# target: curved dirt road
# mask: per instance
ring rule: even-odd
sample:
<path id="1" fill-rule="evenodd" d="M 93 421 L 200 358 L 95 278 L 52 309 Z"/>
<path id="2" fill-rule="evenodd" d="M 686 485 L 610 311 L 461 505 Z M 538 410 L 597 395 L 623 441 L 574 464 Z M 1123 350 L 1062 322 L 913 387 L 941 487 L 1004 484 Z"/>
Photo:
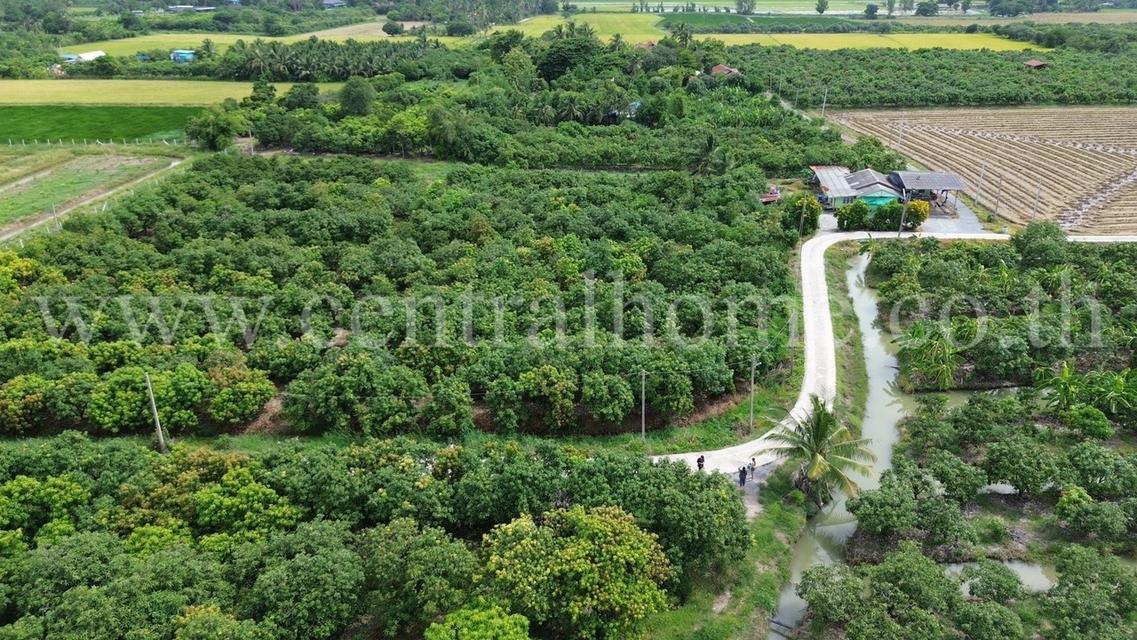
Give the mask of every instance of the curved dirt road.
<path id="1" fill-rule="evenodd" d="M 837 378 L 834 337 L 829 304 L 829 294 L 825 274 L 825 253 L 828 248 L 841 242 L 873 239 L 896 239 L 896 233 L 844 232 L 822 232 L 802 245 L 800 267 L 802 302 L 804 351 L 803 382 L 797 401 L 787 416 L 771 431 L 791 425 L 795 417 L 807 416 L 811 395 L 818 395 L 829 406 L 835 399 Z M 705 456 L 705 469 L 733 475 L 754 456 L 759 467 L 776 461 L 775 455 L 763 451 L 767 444 L 766 434 L 753 440 L 722 449 L 657 456 L 655 460 L 671 460 L 682 461 L 693 467 L 699 455 Z M 1008 235 L 992 233 L 903 233 L 901 238 L 924 237 L 946 240 L 980 240 L 1003 241 L 1010 239 Z M 1070 241 L 1096 243 L 1137 242 L 1137 236 L 1069 236 Z"/>

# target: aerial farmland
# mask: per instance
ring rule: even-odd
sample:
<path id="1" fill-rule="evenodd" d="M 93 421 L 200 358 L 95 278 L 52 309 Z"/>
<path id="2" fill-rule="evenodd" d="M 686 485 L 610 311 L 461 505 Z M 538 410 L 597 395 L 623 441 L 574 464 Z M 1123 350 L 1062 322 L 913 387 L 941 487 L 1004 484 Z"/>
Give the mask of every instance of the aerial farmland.
<path id="1" fill-rule="evenodd" d="M 1137 637 L 1137 9 L 1133 1 L 962 0 L 665 0 L 217 0 L 0 0 L 0 640 L 74 638 L 97 640 L 1130 640 Z"/>

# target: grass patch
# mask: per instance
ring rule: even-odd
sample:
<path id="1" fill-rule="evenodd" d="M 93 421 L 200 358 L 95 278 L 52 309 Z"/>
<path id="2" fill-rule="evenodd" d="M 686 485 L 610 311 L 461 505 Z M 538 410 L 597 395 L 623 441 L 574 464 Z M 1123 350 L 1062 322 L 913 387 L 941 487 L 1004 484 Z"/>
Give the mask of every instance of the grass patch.
<path id="1" fill-rule="evenodd" d="M 185 123 L 201 109 L 196 107 L 132 106 L 20 105 L 16 106 L 0 106 L 0 145 L 8 140 L 62 139 L 66 142 L 99 139 L 182 138 Z"/>
<path id="2" fill-rule="evenodd" d="M 836 348 L 837 372 L 837 386 L 836 409 L 848 423 L 858 430 L 866 410 L 868 390 L 868 377 L 863 351 L 863 342 L 858 320 L 848 289 L 846 278 L 849 259 L 859 253 L 858 243 L 846 242 L 829 248 L 825 256 L 826 277 L 829 289 L 829 301 Z"/>
<path id="3" fill-rule="evenodd" d="M 174 106 L 209 105 L 219 103 L 228 98 L 241 99 L 251 94 L 253 83 L 241 82 L 179 80 L 118 80 L 70 79 L 66 80 L 0 80 L 0 104 L 9 105 L 170 105 Z M 327 92 L 338 90 L 342 83 L 323 83 L 320 90 Z M 294 83 L 275 83 L 278 95 L 288 90 Z M 6 121 L 0 120 L 0 129 L 7 126 Z"/>

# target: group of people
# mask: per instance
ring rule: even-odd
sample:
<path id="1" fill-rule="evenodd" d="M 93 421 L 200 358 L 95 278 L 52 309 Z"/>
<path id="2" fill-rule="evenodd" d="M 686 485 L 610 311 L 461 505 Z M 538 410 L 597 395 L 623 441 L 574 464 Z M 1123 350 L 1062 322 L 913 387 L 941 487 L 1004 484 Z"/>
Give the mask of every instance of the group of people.
<path id="1" fill-rule="evenodd" d="M 757 466 L 755 458 L 751 458 L 750 462 L 746 466 L 740 467 L 738 472 L 739 476 L 739 487 L 745 487 L 747 476 L 749 476 L 751 480 L 754 480 Z"/>
<path id="2" fill-rule="evenodd" d="M 745 487 L 748 476 L 752 480 L 756 480 L 756 472 L 757 466 L 755 458 L 751 458 L 750 462 L 746 465 L 739 468 L 738 472 L 739 482 L 739 487 Z M 697 469 L 700 471 L 704 470 L 705 464 L 705 457 L 701 454 L 696 460 Z"/>

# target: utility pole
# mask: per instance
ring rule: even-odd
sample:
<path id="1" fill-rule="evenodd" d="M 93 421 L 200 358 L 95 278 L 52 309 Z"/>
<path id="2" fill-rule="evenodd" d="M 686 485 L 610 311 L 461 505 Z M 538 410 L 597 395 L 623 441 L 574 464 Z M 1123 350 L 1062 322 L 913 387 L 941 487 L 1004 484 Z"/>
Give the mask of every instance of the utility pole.
<path id="1" fill-rule="evenodd" d="M 807 201 L 805 197 L 802 197 L 802 204 L 800 216 L 799 221 L 799 238 L 804 236 L 804 215 L 807 204 Z"/>
<path id="2" fill-rule="evenodd" d="M 148 372 L 144 372 L 145 380 L 155 427 L 159 450 L 163 455 L 169 452 L 161 425 L 156 405 L 155 397 L 152 388 L 151 380 Z"/>
<path id="3" fill-rule="evenodd" d="M 750 394 L 749 417 L 749 433 L 753 433 L 754 425 L 755 391 L 755 375 L 757 363 L 756 356 L 752 354 L 750 361 Z"/>
<path id="4" fill-rule="evenodd" d="M 1002 174 L 999 180 L 994 210 L 994 214 L 997 215 L 1000 207 L 1001 202 L 1001 198 L 1003 183 L 1003 179 Z"/>
<path id="5" fill-rule="evenodd" d="M 1036 217 L 1038 216 L 1038 209 L 1040 204 L 1041 188 L 1041 179 L 1039 178 L 1036 185 L 1036 192 L 1033 210 L 1032 211 L 1033 216 Z"/>
<path id="6" fill-rule="evenodd" d="M 646 371 L 641 369 L 640 373 L 641 383 L 641 440 L 646 440 Z"/>
<path id="7" fill-rule="evenodd" d="M 826 85 L 823 97 L 823 103 L 822 107 L 821 114 L 822 119 L 824 119 L 826 114 L 827 100 L 829 89 L 828 85 Z"/>
<path id="8" fill-rule="evenodd" d="M 903 230 L 906 217 L 906 212 L 910 202 L 910 198 L 906 198 L 902 211 L 902 215 L 900 221 L 897 234 L 897 238 L 899 239 Z"/>

